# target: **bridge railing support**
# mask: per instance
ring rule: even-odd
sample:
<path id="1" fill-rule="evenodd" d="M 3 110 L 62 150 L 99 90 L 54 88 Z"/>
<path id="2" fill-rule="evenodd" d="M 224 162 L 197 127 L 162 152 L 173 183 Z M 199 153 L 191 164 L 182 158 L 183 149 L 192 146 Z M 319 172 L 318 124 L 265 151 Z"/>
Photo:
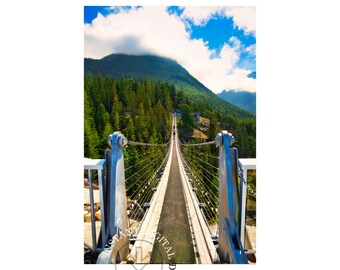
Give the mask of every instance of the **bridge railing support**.
<path id="1" fill-rule="evenodd" d="M 240 182 L 241 202 L 241 214 L 240 235 L 240 239 L 243 246 L 244 248 L 245 246 L 245 237 L 246 217 L 246 206 L 247 186 L 247 182 L 248 184 L 247 178 L 248 174 L 248 170 L 256 170 L 256 159 L 251 158 L 249 159 L 239 159 L 238 161 L 238 165 L 241 171 L 241 178 L 243 178 Z"/>
<path id="2" fill-rule="evenodd" d="M 95 255 L 101 252 L 98 257 L 97 263 L 102 264 L 107 264 L 114 263 L 118 260 L 122 261 L 126 261 L 129 252 L 128 225 L 126 193 L 125 182 L 124 157 L 123 148 L 128 142 L 124 135 L 119 132 L 115 132 L 108 137 L 108 143 L 112 148 L 105 151 L 105 159 L 99 160 L 89 159 L 85 159 L 84 169 L 88 171 L 91 215 L 92 239 L 93 246 L 90 248 Z M 101 227 L 98 242 L 96 235 L 93 186 L 92 170 L 97 170 L 98 175 L 101 218 Z M 104 174 L 104 169 L 106 173 Z"/>
<path id="3" fill-rule="evenodd" d="M 84 158 L 84 170 L 87 171 L 89 184 L 89 193 L 90 203 L 91 217 L 92 247 L 89 247 L 94 251 L 92 252 L 96 252 L 99 250 L 97 241 L 95 221 L 94 208 L 95 206 L 93 188 L 93 176 L 92 172 L 97 171 L 99 187 L 100 202 L 102 202 L 104 197 L 104 190 L 103 185 L 104 181 L 104 177 L 103 173 L 106 161 L 105 159 L 92 159 Z M 101 226 L 101 230 L 105 233 L 105 206 L 103 203 L 100 208 L 101 214 L 101 219 L 102 223 Z"/>
<path id="4" fill-rule="evenodd" d="M 219 238 L 218 251 L 220 256 L 221 262 L 237 264 L 247 264 L 248 260 L 240 240 L 241 211 L 240 196 L 238 186 L 238 157 L 236 148 L 230 148 L 230 146 L 234 141 L 232 134 L 225 131 L 218 134 L 215 141 L 217 146 L 219 147 L 219 225 L 218 223 Z"/>
<path id="5" fill-rule="evenodd" d="M 106 174 L 105 193 L 103 197 L 103 202 L 106 206 L 104 229 L 101 234 L 103 243 L 105 242 L 104 251 L 100 253 L 96 264 L 107 264 L 114 263 L 118 260 L 123 261 L 127 260 L 129 249 L 129 241 L 127 233 L 128 229 L 128 225 L 126 193 L 124 163 L 124 154 L 123 149 L 127 144 L 128 142 L 124 135 L 118 131 L 111 134 L 108 138 L 108 143 L 111 147 L 111 149 L 105 151 L 106 165 Z"/>

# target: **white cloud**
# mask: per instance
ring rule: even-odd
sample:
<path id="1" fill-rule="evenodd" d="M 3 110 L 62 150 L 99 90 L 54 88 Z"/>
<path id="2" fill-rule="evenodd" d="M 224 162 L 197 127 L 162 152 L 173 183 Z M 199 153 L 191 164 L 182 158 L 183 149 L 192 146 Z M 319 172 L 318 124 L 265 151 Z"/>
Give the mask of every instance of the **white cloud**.
<path id="1" fill-rule="evenodd" d="M 204 25 L 213 17 L 217 15 L 220 16 L 229 17 L 233 19 L 234 25 L 244 30 L 246 34 L 256 34 L 256 7 L 253 6 L 217 7 L 206 6 L 206 7 L 189 6 L 184 8 L 184 10 L 181 16 L 182 19 L 189 19 L 196 25 L 200 25 L 200 26 Z"/>
<path id="2" fill-rule="evenodd" d="M 245 7 L 227 7 L 225 10 L 225 15 L 228 17 L 232 17 L 233 19 L 234 25 L 239 27 L 243 29 L 246 33 L 250 33 L 255 34 L 256 32 L 256 7 L 252 7 L 249 6 Z"/>
<path id="3" fill-rule="evenodd" d="M 241 69 L 235 68 L 232 73 L 227 75 L 226 78 L 226 85 L 228 85 L 229 86 L 225 89 L 228 90 L 246 90 L 250 92 L 256 92 L 256 80 L 247 77 L 247 75 L 252 71 L 248 70 Z"/>
<path id="4" fill-rule="evenodd" d="M 222 15 L 225 8 L 221 7 L 217 7 L 207 6 L 203 7 L 193 6 L 188 6 L 186 7 L 185 7 L 181 16 L 182 19 L 189 19 L 196 25 L 205 25 L 214 15 L 218 14 Z"/>
<path id="5" fill-rule="evenodd" d="M 232 76 L 226 74 L 232 74 L 240 54 L 238 39 L 233 40 L 232 45 L 224 44 L 219 57 L 211 59 L 211 55 L 217 52 L 209 50 L 207 44 L 202 40 L 190 40 L 189 34 L 186 32 L 185 25 L 179 16 L 169 15 L 165 7 L 144 7 L 139 9 L 121 10 L 120 13 L 109 15 L 105 17 L 99 14 L 97 18 L 90 24 L 85 24 L 85 57 L 89 57 L 98 59 L 112 53 L 141 54 L 153 54 L 168 57 L 173 59 L 183 66 L 195 77 L 210 89 L 216 93 L 220 92 L 224 89 L 230 89 L 230 85 L 237 85 L 231 80 L 242 80 L 247 81 L 245 77 L 248 73 L 239 70 Z M 241 87 L 247 87 L 251 85 L 243 82 L 238 84 Z M 244 90 L 252 91 L 252 87 L 248 88 L 240 88 Z"/>
<path id="6" fill-rule="evenodd" d="M 253 55 L 256 55 L 256 44 L 252 44 L 254 45 L 251 45 L 245 48 L 245 51 Z"/>
<path id="7" fill-rule="evenodd" d="M 240 50 L 242 46 L 242 45 L 239 39 L 234 36 L 233 36 L 231 37 L 230 37 L 229 41 L 232 45 L 232 47 L 238 50 Z"/>

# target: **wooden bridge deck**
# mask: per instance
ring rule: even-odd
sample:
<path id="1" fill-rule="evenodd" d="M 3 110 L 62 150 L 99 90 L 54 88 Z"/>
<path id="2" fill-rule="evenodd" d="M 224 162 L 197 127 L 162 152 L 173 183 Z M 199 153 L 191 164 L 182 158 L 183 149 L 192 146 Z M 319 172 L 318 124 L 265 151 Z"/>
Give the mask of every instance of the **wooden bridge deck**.
<path id="1" fill-rule="evenodd" d="M 172 156 L 172 161 L 167 188 L 158 228 L 158 233 L 165 238 L 161 241 L 155 240 L 154 247 L 151 258 L 151 263 L 165 263 L 190 264 L 195 263 L 195 257 L 191 232 L 189 224 L 188 217 L 181 178 L 179 170 L 177 151 L 173 151 Z M 164 245 L 165 239 L 169 242 L 169 244 Z M 173 140 L 172 144 L 176 144 L 175 140 Z M 169 256 L 167 255 L 173 253 L 176 254 Z M 177 146 L 173 145 L 174 149 Z"/>

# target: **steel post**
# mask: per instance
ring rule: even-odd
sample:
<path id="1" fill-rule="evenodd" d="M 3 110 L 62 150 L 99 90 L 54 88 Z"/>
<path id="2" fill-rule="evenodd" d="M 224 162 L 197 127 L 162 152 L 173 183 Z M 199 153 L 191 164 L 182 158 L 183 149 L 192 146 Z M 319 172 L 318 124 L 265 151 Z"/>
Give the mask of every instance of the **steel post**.
<path id="1" fill-rule="evenodd" d="M 126 261 L 129 250 L 129 241 L 127 233 L 128 229 L 127 204 L 126 195 L 123 148 L 128 143 L 124 135 L 119 132 L 115 132 L 108 137 L 108 143 L 112 149 L 106 151 L 106 170 L 107 174 L 106 197 L 107 198 L 105 207 L 107 208 L 106 214 L 107 212 L 106 220 L 107 224 L 106 231 L 105 242 L 109 241 L 109 248 L 102 252 L 99 256 L 97 262 L 101 264 L 115 263 L 118 261 Z"/>
<path id="2" fill-rule="evenodd" d="M 93 186 L 92 171 L 90 170 L 88 170 L 89 186 L 90 200 L 91 218 L 92 237 L 92 243 L 93 249 L 95 252 L 97 248 L 96 237 L 96 229 L 95 220 L 94 203 Z"/>
<path id="3" fill-rule="evenodd" d="M 245 242 L 245 229 L 246 211 L 246 185 L 243 183 L 246 182 L 247 184 L 247 169 L 244 169 L 242 165 L 241 167 L 243 178 L 242 180 L 241 178 L 241 184 L 240 182 L 241 188 L 240 187 L 241 193 L 241 224 L 240 239 L 243 246 L 244 246 Z"/>
<path id="4" fill-rule="evenodd" d="M 234 141 L 234 137 L 226 131 L 223 131 L 218 134 L 215 141 L 219 149 L 219 222 L 218 226 L 219 234 L 219 244 L 218 251 L 222 262 L 238 264 L 247 264 L 248 262 L 247 258 L 240 240 L 239 230 L 238 201 L 239 203 L 238 194 L 237 177 L 235 180 L 237 169 L 237 156 L 236 149 L 231 150 L 230 146 Z"/>
<path id="5" fill-rule="evenodd" d="M 100 204 L 101 222 L 101 232 L 102 248 L 104 248 L 106 244 L 105 241 L 106 230 L 105 226 L 106 222 L 105 213 L 105 208 L 104 191 L 103 170 L 99 168 L 98 173 L 99 186 Z"/>

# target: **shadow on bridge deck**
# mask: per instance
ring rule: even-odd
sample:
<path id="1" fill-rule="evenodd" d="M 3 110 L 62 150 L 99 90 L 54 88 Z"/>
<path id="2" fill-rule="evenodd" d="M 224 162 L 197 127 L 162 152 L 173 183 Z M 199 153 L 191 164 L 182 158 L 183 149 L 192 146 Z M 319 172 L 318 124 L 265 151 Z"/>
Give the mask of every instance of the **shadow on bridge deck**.
<path id="1" fill-rule="evenodd" d="M 181 181 L 178 163 L 177 151 L 173 151 L 171 167 L 165 197 L 158 228 L 158 232 L 165 239 L 169 241 L 169 245 L 162 246 L 165 240 L 161 241 L 155 240 L 154 247 L 151 258 L 151 263 L 165 263 L 190 264 L 195 263 L 195 256 L 191 234 L 183 191 L 182 181 Z M 175 150 L 175 140 L 173 140 L 173 146 Z M 172 254 L 174 251 L 174 255 L 168 257 L 168 254 Z M 170 251 L 165 249 L 171 247 Z"/>

